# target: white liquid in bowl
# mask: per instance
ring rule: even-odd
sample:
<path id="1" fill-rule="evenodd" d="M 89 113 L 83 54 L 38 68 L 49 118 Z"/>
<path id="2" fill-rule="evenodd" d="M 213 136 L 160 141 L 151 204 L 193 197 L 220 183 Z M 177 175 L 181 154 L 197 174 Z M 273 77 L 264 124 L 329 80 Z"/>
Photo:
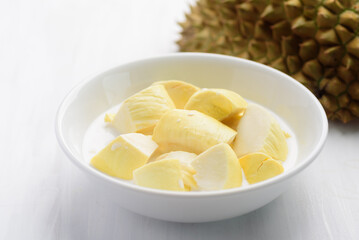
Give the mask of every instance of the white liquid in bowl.
<path id="1" fill-rule="evenodd" d="M 83 157 L 84 161 L 89 164 L 93 156 L 94 156 L 114 139 L 121 134 L 121 133 L 111 126 L 111 124 L 104 122 L 104 118 L 106 113 L 117 113 L 118 110 L 121 104 L 113 107 L 98 116 L 90 125 L 85 133 L 82 147 Z M 296 137 L 294 133 L 288 125 L 277 115 L 268 109 L 267 109 L 278 121 L 280 125 L 283 130 L 290 134 L 291 138 L 287 138 L 288 148 L 288 155 L 286 160 L 282 164 L 284 168 L 284 171 L 286 171 L 295 165 L 296 160 L 298 155 L 298 146 Z M 242 186 L 249 185 L 246 180 L 243 173 L 243 181 Z M 113 177 L 119 181 L 128 182 L 132 183 L 132 180 L 126 180 Z"/>

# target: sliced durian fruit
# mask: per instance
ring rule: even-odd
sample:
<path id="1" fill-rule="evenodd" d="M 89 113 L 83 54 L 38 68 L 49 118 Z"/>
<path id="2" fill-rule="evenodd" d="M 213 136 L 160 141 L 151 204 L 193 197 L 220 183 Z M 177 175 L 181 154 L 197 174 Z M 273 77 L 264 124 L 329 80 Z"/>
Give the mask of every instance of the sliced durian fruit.
<path id="1" fill-rule="evenodd" d="M 173 152 L 166 153 L 159 156 L 156 160 L 156 161 L 160 160 L 169 159 L 176 159 L 180 161 L 181 167 L 182 176 L 184 184 L 186 190 L 190 191 L 191 190 L 195 190 L 197 189 L 197 185 L 195 180 L 194 179 L 192 175 L 196 173 L 192 166 L 191 167 L 191 163 L 197 156 L 197 154 L 181 151 L 171 151 Z"/>
<path id="2" fill-rule="evenodd" d="M 91 164 L 97 169 L 111 176 L 112 176 L 124 179 L 132 179 L 133 175 L 132 174 L 133 170 L 142 166 L 146 164 L 152 153 L 157 149 L 158 145 L 152 140 L 150 136 L 146 136 L 142 134 L 138 133 L 129 133 L 121 135 L 114 140 L 96 155 L 91 159 Z"/>
<path id="3" fill-rule="evenodd" d="M 238 123 L 237 130 L 238 134 L 233 144 L 233 147 L 238 157 L 254 152 L 262 152 L 267 154 L 277 160 L 285 161 L 288 153 L 288 146 L 286 141 L 286 137 L 277 120 L 264 108 L 256 104 L 251 103 L 248 106 L 245 113 Z"/>
<path id="4" fill-rule="evenodd" d="M 241 186 L 242 182 L 242 173 L 240 164 L 236 155 L 233 150 L 228 144 L 224 143 L 220 143 L 210 148 L 196 157 L 192 162 L 192 166 L 196 172 L 194 175 L 194 179 L 196 180 L 199 190 L 216 190 L 232 188 Z"/>
<path id="5" fill-rule="evenodd" d="M 115 114 L 109 113 L 105 115 L 104 120 L 106 122 L 111 123 L 113 120 L 115 116 Z"/>
<path id="6" fill-rule="evenodd" d="M 183 181 L 182 176 L 182 171 L 180 161 L 177 159 L 162 159 L 164 160 L 155 161 L 147 164 L 135 170 L 133 174 L 135 183 L 140 186 L 158 189 L 176 191 L 186 191 Z"/>
<path id="7" fill-rule="evenodd" d="M 163 85 L 167 91 L 169 95 L 178 109 L 183 109 L 188 100 L 193 94 L 199 90 L 199 88 L 191 84 L 182 81 L 174 80 L 171 80 L 167 81 L 159 81 L 152 84 L 155 85 Z"/>
<path id="8" fill-rule="evenodd" d="M 242 113 L 244 112 L 247 106 L 247 102 L 238 94 L 232 91 L 224 89 L 201 89 L 201 90 L 193 94 L 186 104 L 184 108 L 188 110 L 196 110 L 214 118 L 220 121 Z"/>
<path id="9" fill-rule="evenodd" d="M 271 158 L 269 155 L 259 152 L 255 153 L 251 153 L 244 156 L 239 159 L 241 165 L 244 173 L 247 180 L 250 184 L 256 183 L 271 178 L 280 174 L 284 171 L 284 169 L 280 162 Z"/>
<path id="10" fill-rule="evenodd" d="M 163 114 L 170 110 L 175 108 L 174 104 L 167 92 L 164 86 L 160 85 L 152 86 L 145 89 L 126 99 L 120 107 L 112 122 L 115 128 L 116 128 L 122 133 L 140 132 L 146 134 L 151 134 L 154 127 Z"/>
<path id="11" fill-rule="evenodd" d="M 159 144 L 159 147 L 162 152 L 177 151 L 183 151 L 192 152 L 198 154 L 219 143 L 231 143 L 237 134 L 234 130 L 213 118 L 194 110 L 184 110 L 177 109 L 166 112 L 155 127 L 153 134 L 153 140 Z"/>

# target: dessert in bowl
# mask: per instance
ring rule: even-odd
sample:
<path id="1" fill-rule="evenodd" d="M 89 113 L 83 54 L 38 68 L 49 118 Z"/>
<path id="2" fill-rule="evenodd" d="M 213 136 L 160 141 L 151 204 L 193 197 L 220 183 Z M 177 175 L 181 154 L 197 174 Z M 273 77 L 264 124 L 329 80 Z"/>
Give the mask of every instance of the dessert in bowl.
<path id="1" fill-rule="evenodd" d="M 94 191 L 98 189 L 125 208 L 140 214 L 164 220 L 183 222 L 201 222 L 219 220 L 241 215 L 256 209 L 268 203 L 289 187 L 292 179 L 315 159 L 324 144 L 327 132 L 327 121 L 324 110 L 313 94 L 300 84 L 288 76 L 264 65 L 246 60 L 213 54 L 183 53 L 136 61 L 116 67 L 90 78 L 73 89 L 65 99 L 59 108 L 56 125 L 56 132 L 60 144 L 70 159 L 88 176 Z M 182 80 L 200 88 L 217 89 L 227 89 L 239 94 L 251 105 L 255 103 L 261 105 L 275 116 L 283 130 L 289 133 L 288 144 L 288 157 L 283 163 L 284 171 L 270 178 L 259 181 L 254 180 L 248 184 L 234 185 L 228 189 L 208 188 L 203 191 L 173 191 L 152 188 L 143 184 L 136 185 L 131 181 L 125 180 L 109 174 L 90 163 L 91 158 L 118 134 L 104 128 L 103 118 L 111 109 L 117 111 L 123 101 L 156 82 L 171 79 Z M 218 146 L 206 146 L 206 149 L 194 149 L 200 157 L 202 152 L 209 151 L 209 147 L 229 149 L 222 144 L 236 144 L 220 142 Z M 195 110 L 173 110 L 178 120 L 178 111 L 197 111 Z M 142 171 L 138 171 L 141 178 L 148 182 Z M 196 163 L 209 159 L 202 156 Z M 168 159 L 160 159 L 159 162 L 168 163 Z M 140 166 L 136 166 L 137 169 L 146 166 L 146 161 Z M 162 139 L 166 134 L 162 132 Z M 256 160 L 262 156 L 255 156 Z"/>

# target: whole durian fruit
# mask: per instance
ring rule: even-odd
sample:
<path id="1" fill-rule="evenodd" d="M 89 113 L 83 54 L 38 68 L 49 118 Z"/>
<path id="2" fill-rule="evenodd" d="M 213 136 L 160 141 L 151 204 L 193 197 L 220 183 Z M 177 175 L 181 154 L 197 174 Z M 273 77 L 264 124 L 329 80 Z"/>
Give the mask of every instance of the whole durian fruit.
<path id="1" fill-rule="evenodd" d="M 359 116 L 359 1 L 347 0 L 199 0 L 196 5 L 191 7 L 190 13 L 186 15 L 186 21 L 180 24 L 182 28 L 182 37 L 178 42 L 181 51 L 220 53 L 254 60 L 269 65 L 290 75 L 306 86 L 317 96 L 324 107 L 329 119 L 338 119 L 345 123 Z"/>

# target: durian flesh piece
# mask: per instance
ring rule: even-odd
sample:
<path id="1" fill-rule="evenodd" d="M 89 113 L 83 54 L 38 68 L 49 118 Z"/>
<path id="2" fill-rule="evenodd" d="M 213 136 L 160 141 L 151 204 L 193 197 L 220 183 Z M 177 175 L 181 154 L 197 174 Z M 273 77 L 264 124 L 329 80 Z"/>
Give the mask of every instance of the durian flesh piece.
<path id="1" fill-rule="evenodd" d="M 164 160 L 155 161 L 147 164 L 135 170 L 133 174 L 135 183 L 140 186 L 158 189 L 176 191 L 186 191 L 182 178 L 182 171 L 180 161 L 177 159 L 162 159 Z"/>
<path id="2" fill-rule="evenodd" d="M 181 167 L 182 176 L 184 184 L 186 190 L 193 190 L 197 189 L 197 185 L 196 182 L 193 177 L 193 174 L 195 174 L 195 171 L 191 165 L 191 163 L 197 156 L 196 154 L 188 152 L 180 151 L 171 151 L 173 152 L 165 153 L 157 157 L 156 161 L 160 160 L 169 159 L 176 159 L 180 161 Z"/>
<path id="3" fill-rule="evenodd" d="M 192 152 L 198 154 L 219 143 L 231 143 L 237 134 L 234 130 L 213 118 L 194 110 L 184 110 L 177 109 L 166 112 L 156 126 L 153 133 L 153 140 L 159 144 L 160 150 L 164 152 L 175 151 L 183 151 Z"/>
<path id="4" fill-rule="evenodd" d="M 167 81 L 159 81 L 152 84 L 155 85 L 163 85 L 167 91 L 169 95 L 178 109 L 183 109 L 188 100 L 193 94 L 199 90 L 199 88 L 191 84 L 182 81 L 174 80 L 171 80 Z"/>
<path id="5" fill-rule="evenodd" d="M 106 114 L 104 118 L 104 121 L 108 123 L 111 123 L 113 120 L 115 116 L 115 114 L 114 114 L 108 113 L 110 114 Z"/>
<path id="6" fill-rule="evenodd" d="M 185 109 L 190 110 L 196 110 L 214 118 L 220 121 L 242 113 L 244 112 L 247 106 L 247 102 L 238 94 L 232 91 L 224 89 L 201 89 L 201 90 L 193 94 L 185 106 Z"/>
<path id="7" fill-rule="evenodd" d="M 132 179 L 133 175 L 132 174 L 133 170 L 142 166 L 147 163 L 148 160 L 152 153 L 157 149 L 158 145 L 152 140 L 150 136 L 146 136 L 142 134 L 138 133 L 129 133 L 121 135 L 114 140 L 91 159 L 91 164 L 97 169 L 111 176 L 112 176 L 124 179 Z"/>
<path id="8" fill-rule="evenodd" d="M 264 108 L 256 104 L 249 104 L 245 113 L 238 123 L 237 130 L 238 134 L 233 144 L 233 147 L 238 157 L 254 152 L 262 152 L 267 154 L 277 160 L 285 161 L 288 153 L 288 146 L 286 141 L 286 137 L 277 120 Z"/>
<path id="9" fill-rule="evenodd" d="M 257 152 L 259 153 L 251 153 L 244 156 L 239 159 L 241 165 L 247 181 L 251 184 L 259 182 L 271 178 L 280 174 L 284 171 L 284 169 L 280 162 L 271 158 L 271 157 L 263 153 Z"/>
<path id="10" fill-rule="evenodd" d="M 233 150 L 228 144 L 224 143 L 219 144 L 214 146 L 197 156 L 192 162 L 192 166 L 196 172 L 194 175 L 194 179 L 195 179 L 200 190 L 216 190 L 232 188 L 236 187 L 240 187 L 242 183 L 242 173 L 240 164 L 236 155 Z"/>
<path id="11" fill-rule="evenodd" d="M 173 102 L 169 96 L 164 86 L 160 85 L 155 86 L 151 86 L 141 91 L 126 99 L 120 107 L 112 122 L 113 126 L 118 129 L 121 133 L 125 133 L 138 132 L 146 134 L 151 134 L 155 125 L 162 116 L 164 114 L 170 110 L 176 108 Z"/>

